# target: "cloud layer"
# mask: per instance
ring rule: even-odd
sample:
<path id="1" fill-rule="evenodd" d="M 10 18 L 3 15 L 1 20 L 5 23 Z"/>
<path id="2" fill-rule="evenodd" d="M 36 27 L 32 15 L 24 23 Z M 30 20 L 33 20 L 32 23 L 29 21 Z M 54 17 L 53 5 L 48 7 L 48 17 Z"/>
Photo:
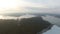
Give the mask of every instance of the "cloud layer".
<path id="1" fill-rule="evenodd" d="M 60 3 L 59 5 L 60 1 L 59 3 L 60 0 L 0 0 L 0 14 L 13 13 L 27 13 L 28 12 L 33 13 L 31 12 L 35 13 L 33 12 L 42 13 L 57 13 L 58 14 L 60 10 Z M 26 8 L 27 7 L 29 8 Z M 29 9 L 30 8 L 32 9 Z"/>

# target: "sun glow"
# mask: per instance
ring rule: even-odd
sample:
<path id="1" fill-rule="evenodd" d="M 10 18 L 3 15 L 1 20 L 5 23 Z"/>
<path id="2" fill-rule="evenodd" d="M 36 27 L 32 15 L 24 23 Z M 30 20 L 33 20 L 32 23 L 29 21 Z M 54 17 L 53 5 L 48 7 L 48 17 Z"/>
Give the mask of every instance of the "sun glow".
<path id="1" fill-rule="evenodd" d="M 0 0 L 0 14 L 4 14 L 11 13 L 16 13 L 20 12 L 21 13 L 25 13 L 29 11 L 25 8 L 27 7 L 37 7 L 44 8 L 46 6 L 42 4 L 33 3 L 22 0 Z"/>
<path id="2" fill-rule="evenodd" d="M 3 17 L 4 16 L 0 15 L 0 19 L 3 19 Z"/>
<path id="3" fill-rule="evenodd" d="M 0 14 L 9 13 L 21 12 L 23 11 L 20 11 L 25 9 L 23 8 L 26 3 L 24 1 L 20 0 L 0 0 Z"/>
<path id="4" fill-rule="evenodd" d="M 13 8 L 17 8 L 17 4 L 16 0 L 0 0 L 0 11 L 1 11 Z"/>

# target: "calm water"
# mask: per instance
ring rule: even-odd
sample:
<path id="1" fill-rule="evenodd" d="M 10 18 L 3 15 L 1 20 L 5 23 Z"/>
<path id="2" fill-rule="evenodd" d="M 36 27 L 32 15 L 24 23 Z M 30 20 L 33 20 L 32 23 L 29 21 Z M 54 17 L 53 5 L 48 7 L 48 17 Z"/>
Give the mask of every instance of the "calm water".
<path id="1" fill-rule="evenodd" d="M 48 31 L 43 34 L 60 34 L 60 27 L 59 27 L 55 25 L 54 25 L 51 30 Z"/>
<path id="2" fill-rule="evenodd" d="M 44 33 L 45 34 L 60 34 L 60 18 L 57 18 L 53 16 L 46 16 L 42 18 L 47 21 L 48 21 L 53 24 L 55 24 L 52 28 L 52 29 Z M 59 26 L 59 27 L 58 28 L 58 26 Z"/>

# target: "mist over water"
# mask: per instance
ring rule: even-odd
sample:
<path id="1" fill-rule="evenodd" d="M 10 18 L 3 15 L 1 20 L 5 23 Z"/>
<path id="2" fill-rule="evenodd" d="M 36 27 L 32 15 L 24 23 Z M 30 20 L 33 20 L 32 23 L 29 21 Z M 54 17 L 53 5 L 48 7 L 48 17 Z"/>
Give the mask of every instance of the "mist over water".
<path id="1" fill-rule="evenodd" d="M 47 16 L 42 16 L 43 19 L 50 22 L 50 23 L 54 24 L 54 25 L 51 30 L 48 31 L 43 34 L 60 34 L 60 18 L 59 18 L 53 16 L 45 15 Z"/>
<path id="2" fill-rule="evenodd" d="M 45 34 L 60 34 L 60 27 L 59 27 L 55 25 L 51 28 L 52 29 L 44 33 Z"/>
<path id="3" fill-rule="evenodd" d="M 17 19 L 28 18 L 35 17 L 35 15 L 23 15 L 18 17 L 12 16 L 8 16 L 0 15 L 0 19 L 15 19 L 19 18 Z"/>
<path id="4" fill-rule="evenodd" d="M 0 15 L 0 19 L 16 19 L 17 17 L 8 16 Z"/>
<path id="5" fill-rule="evenodd" d="M 42 16 L 43 19 L 50 22 L 51 23 L 56 25 L 60 27 L 60 18 L 59 18 L 52 16 L 46 15 L 48 16 Z"/>

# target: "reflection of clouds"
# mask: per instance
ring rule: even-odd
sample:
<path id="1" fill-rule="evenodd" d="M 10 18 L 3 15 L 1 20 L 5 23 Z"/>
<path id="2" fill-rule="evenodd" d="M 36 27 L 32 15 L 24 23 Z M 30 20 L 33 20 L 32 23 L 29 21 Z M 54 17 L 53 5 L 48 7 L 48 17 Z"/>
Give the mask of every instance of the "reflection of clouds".
<path id="1" fill-rule="evenodd" d="M 54 25 L 51 30 L 48 31 L 43 34 L 60 34 L 60 27 L 59 27 L 55 25 Z"/>
<path id="2" fill-rule="evenodd" d="M 60 19 L 53 16 L 42 16 L 43 19 L 50 22 L 50 23 L 60 26 Z"/>

